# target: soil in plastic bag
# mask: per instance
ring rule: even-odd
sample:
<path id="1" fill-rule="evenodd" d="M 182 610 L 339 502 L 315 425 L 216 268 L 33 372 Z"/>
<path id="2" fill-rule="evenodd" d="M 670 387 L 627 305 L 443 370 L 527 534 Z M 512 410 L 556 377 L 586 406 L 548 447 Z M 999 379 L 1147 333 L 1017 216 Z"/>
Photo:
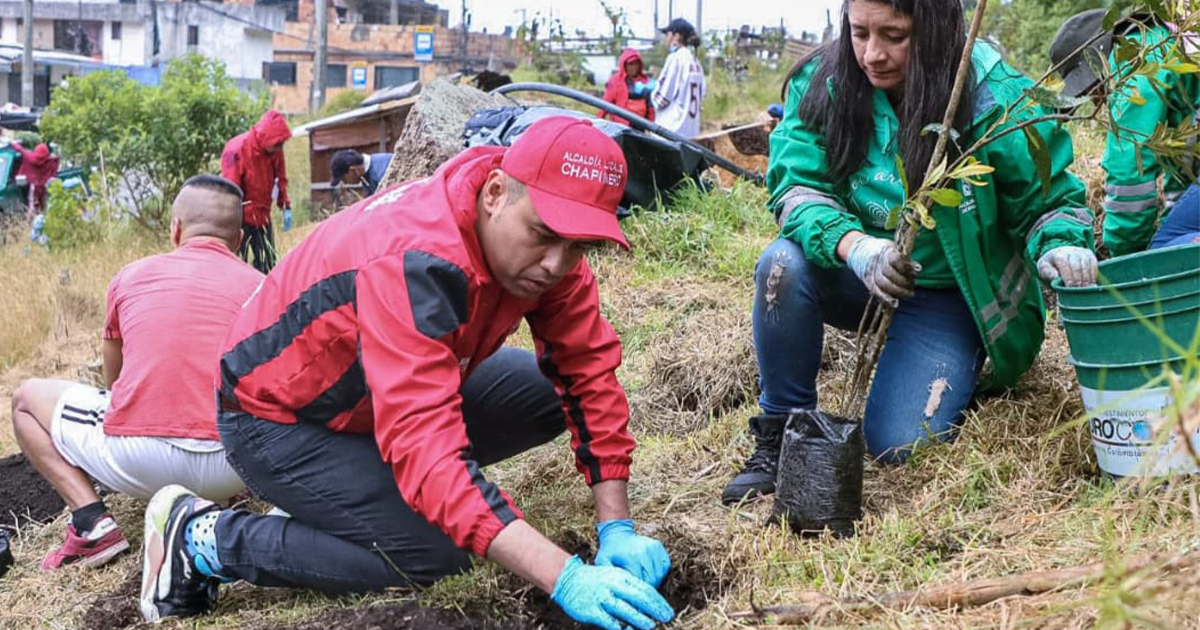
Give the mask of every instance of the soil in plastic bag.
<path id="1" fill-rule="evenodd" d="M 826 414 L 816 410 L 805 410 L 790 414 L 785 425 L 775 499 L 770 519 L 771 524 L 785 518 L 794 532 L 804 535 L 815 535 L 828 528 L 837 536 L 852 536 L 855 532 L 855 522 L 862 518 L 862 501 L 864 444 L 860 422 Z"/>

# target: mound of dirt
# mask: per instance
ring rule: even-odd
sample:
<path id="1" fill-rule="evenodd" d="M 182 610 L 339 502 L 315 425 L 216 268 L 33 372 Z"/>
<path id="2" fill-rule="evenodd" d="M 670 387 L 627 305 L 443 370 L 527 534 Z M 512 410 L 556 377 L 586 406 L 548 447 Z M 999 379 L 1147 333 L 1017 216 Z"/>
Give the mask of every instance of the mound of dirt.
<path id="1" fill-rule="evenodd" d="M 19 528 L 28 522 L 45 523 L 59 515 L 65 507 L 64 503 L 49 483 L 39 474 L 22 454 L 18 454 L 0 459 L 0 522 L 14 524 Z"/>
<path id="2" fill-rule="evenodd" d="M 529 625 L 508 623 L 499 624 L 483 619 L 473 619 L 454 612 L 424 608 L 412 601 L 399 604 L 381 604 L 358 608 L 342 608 L 330 610 L 308 621 L 292 626 L 280 626 L 270 622 L 252 630 L 333 630 L 346 629 L 369 630 L 525 630 Z"/>
<path id="3" fill-rule="evenodd" d="M 488 94 L 469 85 L 456 85 L 442 78 L 425 86 L 407 117 L 403 130 L 394 147 L 394 156 L 380 186 L 381 188 L 404 181 L 425 177 L 433 173 L 437 167 L 463 149 L 462 133 L 465 123 L 473 113 L 482 109 L 513 104 L 506 97 Z"/>
<path id="4" fill-rule="evenodd" d="M 117 630 L 142 622 L 138 604 L 140 584 L 140 565 L 128 573 L 120 586 L 113 590 L 99 595 L 91 604 L 80 621 L 80 630 Z"/>
<path id="5" fill-rule="evenodd" d="M 748 156 L 769 156 L 769 136 L 772 129 L 765 124 L 755 126 L 735 125 L 723 125 L 724 130 L 737 129 L 728 134 L 731 143 L 740 154 Z"/>

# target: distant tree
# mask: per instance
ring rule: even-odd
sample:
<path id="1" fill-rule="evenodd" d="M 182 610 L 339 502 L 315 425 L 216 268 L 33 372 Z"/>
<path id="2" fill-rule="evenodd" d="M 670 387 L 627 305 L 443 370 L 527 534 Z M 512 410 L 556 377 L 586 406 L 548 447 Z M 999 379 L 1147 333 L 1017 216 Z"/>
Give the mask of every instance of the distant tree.
<path id="1" fill-rule="evenodd" d="M 44 136 L 62 147 L 63 154 L 108 178 L 104 185 L 120 192 L 117 200 L 127 215 L 146 228 L 160 228 L 166 225 L 170 203 L 188 176 L 213 170 L 227 139 L 246 130 L 267 107 L 266 94 L 251 95 L 240 90 L 221 63 L 195 54 L 171 60 L 158 87 L 139 85 L 119 70 L 104 71 L 73 78 L 56 91 L 40 123 Z"/>
<path id="2" fill-rule="evenodd" d="M 982 29 L 983 34 L 999 43 L 1008 60 L 1019 69 L 1036 78 L 1050 67 L 1048 53 L 1050 44 L 1059 27 L 1069 17 L 1084 10 L 1109 7 L 1112 0 L 1010 0 L 1003 3 L 991 3 L 985 16 Z M 969 11 L 977 5 L 976 0 L 963 0 Z"/>
<path id="3" fill-rule="evenodd" d="M 631 32 L 628 22 L 626 10 L 622 7 L 616 6 L 605 0 L 598 1 L 608 21 L 611 25 L 611 34 L 605 43 L 604 48 L 613 55 L 619 55 L 627 45 Z"/>

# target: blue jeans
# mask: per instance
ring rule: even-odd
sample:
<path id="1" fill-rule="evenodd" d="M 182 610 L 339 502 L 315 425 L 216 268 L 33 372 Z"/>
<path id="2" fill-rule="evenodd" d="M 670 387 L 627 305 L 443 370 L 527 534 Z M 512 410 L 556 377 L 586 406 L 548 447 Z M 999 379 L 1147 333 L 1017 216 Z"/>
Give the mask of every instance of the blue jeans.
<path id="1" fill-rule="evenodd" d="M 867 448 L 873 457 L 889 463 L 903 463 L 917 442 L 930 438 L 950 440 L 970 401 L 985 355 L 972 313 L 959 291 L 917 288 L 915 297 L 902 301 L 895 314 L 867 402 L 863 428 Z M 847 268 L 826 269 L 809 262 L 799 244 L 779 238 L 762 253 L 755 271 L 756 293 L 752 316 L 753 333 L 760 373 L 760 406 L 765 414 L 785 414 L 794 409 L 817 409 L 816 381 L 821 362 L 825 324 L 856 332 L 870 297 L 861 281 Z M 938 405 L 931 397 L 935 384 L 942 394 Z"/>
<path id="2" fill-rule="evenodd" d="M 1157 232 L 1151 242 L 1149 249 L 1154 249 L 1190 243 L 1196 239 L 1200 238 L 1200 185 L 1193 184 L 1183 193 L 1162 221 Z"/>
<path id="3" fill-rule="evenodd" d="M 374 436 L 335 432 L 318 424 L 283 424 L 256 418 L 245 413 L 221 411 L 217 425 L 230 462 L 252 492 L 289 513 L 291 518 L 234 510 L 221 512 L 215 528 L 219 558 L 224 575 L 263 586 L 301 587 L 327 593 L 379 591 L 389 587 L 426 585 L 471 567 L 470 555 L 456 547 L 449 537 L 410 507 L 400 494 L 390 466 L 383 461 Z M 481 363 L 460 388 L 463 416 L 474 460 L 483 467 L 549 441 L 566 430 L 562 402 L 552 384 L 540 372 L 532 353 L 505 347 Z"/>

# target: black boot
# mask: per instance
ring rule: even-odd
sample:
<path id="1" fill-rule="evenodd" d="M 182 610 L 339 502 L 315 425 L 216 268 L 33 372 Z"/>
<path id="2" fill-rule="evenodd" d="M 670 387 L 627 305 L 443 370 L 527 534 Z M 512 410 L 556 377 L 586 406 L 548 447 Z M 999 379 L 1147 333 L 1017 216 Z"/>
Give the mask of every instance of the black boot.
<path id="1" fill-rule="evenodd" d="M 756 441 L 755 451 L 748 459 L 743 469 L 724 489 L 721 500 L 726 504 L 734 504 L 745 498 L 771 494 L 775 492 L 781 446 L 784 427 L 787 415 L 763 414 L 751 418 L 749 422 L 750 430 Z"/>

